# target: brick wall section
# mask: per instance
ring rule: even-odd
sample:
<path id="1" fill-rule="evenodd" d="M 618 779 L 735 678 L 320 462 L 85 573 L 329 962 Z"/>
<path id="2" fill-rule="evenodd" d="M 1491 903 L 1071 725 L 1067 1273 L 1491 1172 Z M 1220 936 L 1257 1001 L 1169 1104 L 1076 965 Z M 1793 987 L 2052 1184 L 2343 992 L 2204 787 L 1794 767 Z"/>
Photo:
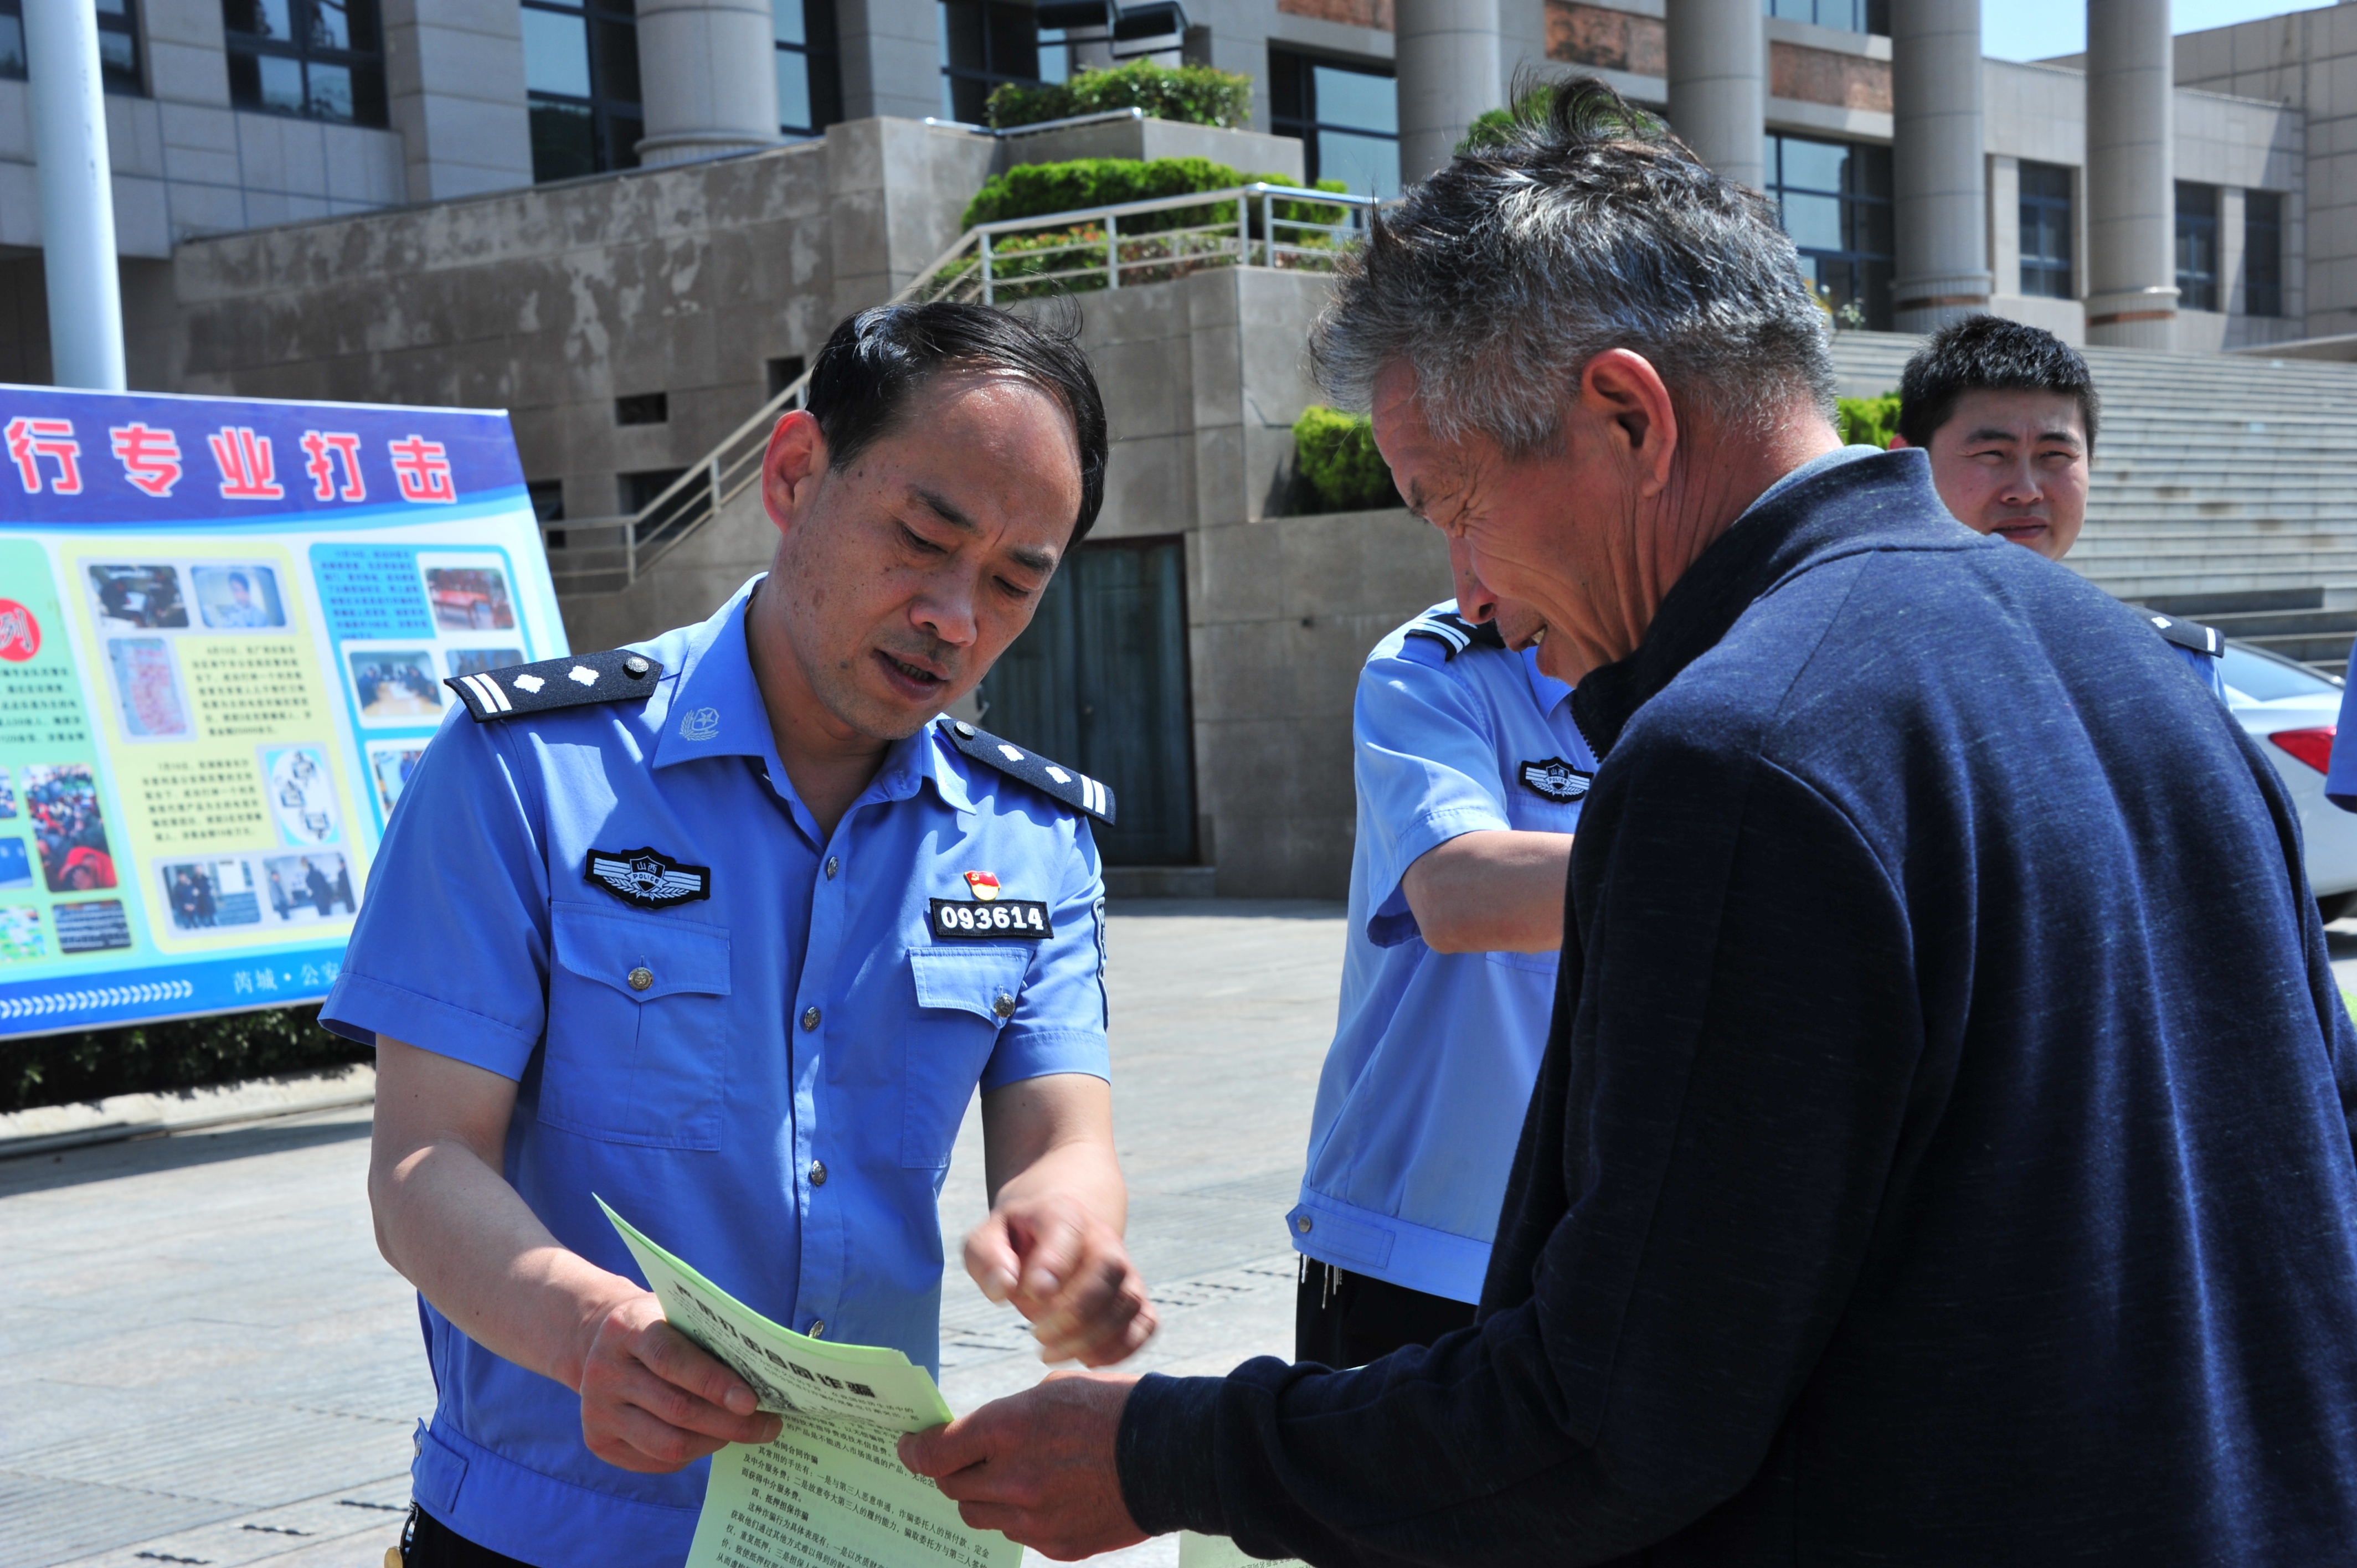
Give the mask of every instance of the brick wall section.
<path id="1" fill-rule="evenodd" d="M 1666 77 L 1666 29 L 1663 20 L 1566 0 L 1547 0 L 1545 23 L 1547 57 L 1552 60 L 1648 76 Z"/>
<path id="2" fill-rule="evenodd" d="M 1885 114 L 1894 112 L 1889 62 L 1781 42 L 1770 43 L 1770 96 Z"/>
<path id="3" fill-rule="evenodd" d="M 1277 0 L 1276 9 L 1283 13 L 1320 20 L 1387 31 L 1395 31 L 1394 0 Z"/>

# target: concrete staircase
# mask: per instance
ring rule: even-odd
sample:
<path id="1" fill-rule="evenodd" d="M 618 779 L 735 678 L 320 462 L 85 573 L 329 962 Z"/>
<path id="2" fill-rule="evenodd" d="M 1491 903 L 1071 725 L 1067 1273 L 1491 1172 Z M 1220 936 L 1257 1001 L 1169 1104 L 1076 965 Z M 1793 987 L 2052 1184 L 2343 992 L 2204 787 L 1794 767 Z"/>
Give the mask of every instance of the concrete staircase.
<path id="1" fill-rule="evenodd" d="M 2357 364 L 2091 349 L 2084 351 L 2104 402 L 2085 532 L 2067 564 L 2123 599 L 2188 616 L 2339 675 L 2357 630 Z M 1842 333 L 1834 343 L 1835 363 L 1845 395 L 1873 395 L 1892 389 L 1919 339 L 1897 334 Z"/>

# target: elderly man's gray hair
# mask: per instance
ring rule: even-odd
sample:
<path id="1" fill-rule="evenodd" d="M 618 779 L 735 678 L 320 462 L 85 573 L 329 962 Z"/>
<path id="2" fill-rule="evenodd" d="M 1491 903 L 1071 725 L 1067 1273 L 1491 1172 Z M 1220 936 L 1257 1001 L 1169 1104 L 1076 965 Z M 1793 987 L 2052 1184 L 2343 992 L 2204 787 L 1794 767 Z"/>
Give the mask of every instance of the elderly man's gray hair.
<path id="1" fill-rule="evenodd" d="M 1834 383 L 1824 316 L 1804 279 L 1796 252 L 1760 195 L 1714 174 L 1655 122 L 1592 78 L 1560 84 L 1544 118 L 1523 118 L 1502 143 L 1461 153 L 1375 222 L 1368 245 L 1346 263 L 1337 294 L 1312 332 L 1312 361 L 1326 392 L 1345 406 L 1365 408 L 1381 369 L 1403 360 L 1417 372 L 1417 400 L 1436 435 L 1448 442 L 1484 433 L 1516 456 L 1554 446 L 1578 373 L 1596 354 L 1619 347 L 1652 362 L 1679 405 L 1749 424 L 1803 403 L 1832 412 Z"/>

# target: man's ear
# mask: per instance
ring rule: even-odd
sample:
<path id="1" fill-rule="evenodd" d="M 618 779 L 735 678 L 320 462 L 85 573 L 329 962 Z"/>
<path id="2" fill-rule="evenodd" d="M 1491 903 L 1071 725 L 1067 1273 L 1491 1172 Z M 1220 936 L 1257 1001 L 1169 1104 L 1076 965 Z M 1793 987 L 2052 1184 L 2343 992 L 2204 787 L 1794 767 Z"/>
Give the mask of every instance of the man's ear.
<path id="1" fill-rule="evenodd" d="M 1888 449 L 1896 450 L 1909 447 L 1913 445 L 1902 435 L 1894 432 L 1888 442 Z"/>
<path id="2" fill-rule="evenodd" d="M 825 440 L 814 417 L 805 410 L 791 410 L 781 415 L 773 428 L 762 462 L 761 485 L 764 506 L 771 521 L 783 534 L 805 512 L 829 465 Z"/>
<path id="3" fill-rule="evenodd" d="M 1581 409 L 1610 430 L 1637 475 L 1639 495 L 1649 499 L 1661 494 L 1669 486 L 1680 430 L 1672 399 L 1657 371 L 1644 357 L 1626 349 L 1613 349 L 1596 355 L 1582 371 L 1578 392 Z"/>

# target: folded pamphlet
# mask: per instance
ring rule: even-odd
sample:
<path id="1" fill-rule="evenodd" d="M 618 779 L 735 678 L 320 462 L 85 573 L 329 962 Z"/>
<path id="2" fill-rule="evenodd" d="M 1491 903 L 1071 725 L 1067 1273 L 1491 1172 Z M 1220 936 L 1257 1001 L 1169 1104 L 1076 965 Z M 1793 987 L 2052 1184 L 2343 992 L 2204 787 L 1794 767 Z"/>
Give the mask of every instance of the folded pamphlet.
<path id="1" fill-rule="evenodd" d="M 768 1445 L 731 1444 L 713 1456 L 707 1491 L 685 1568 L 1018 1568 L 1022 1550 L 998 1532 L 969 1529 L 932 1480 L 910 1473 L 897 1457 L 897 1436 L 946 1423 L 952 1414 L 930 1375 L 897 1349 L 826 1342 L 769 1322 L 653 1243 L 599 1199 L 675 1328 L 737 1373 L 755 1391 L 762 1411 L 781 1415 L 784 1430 Z"/>

